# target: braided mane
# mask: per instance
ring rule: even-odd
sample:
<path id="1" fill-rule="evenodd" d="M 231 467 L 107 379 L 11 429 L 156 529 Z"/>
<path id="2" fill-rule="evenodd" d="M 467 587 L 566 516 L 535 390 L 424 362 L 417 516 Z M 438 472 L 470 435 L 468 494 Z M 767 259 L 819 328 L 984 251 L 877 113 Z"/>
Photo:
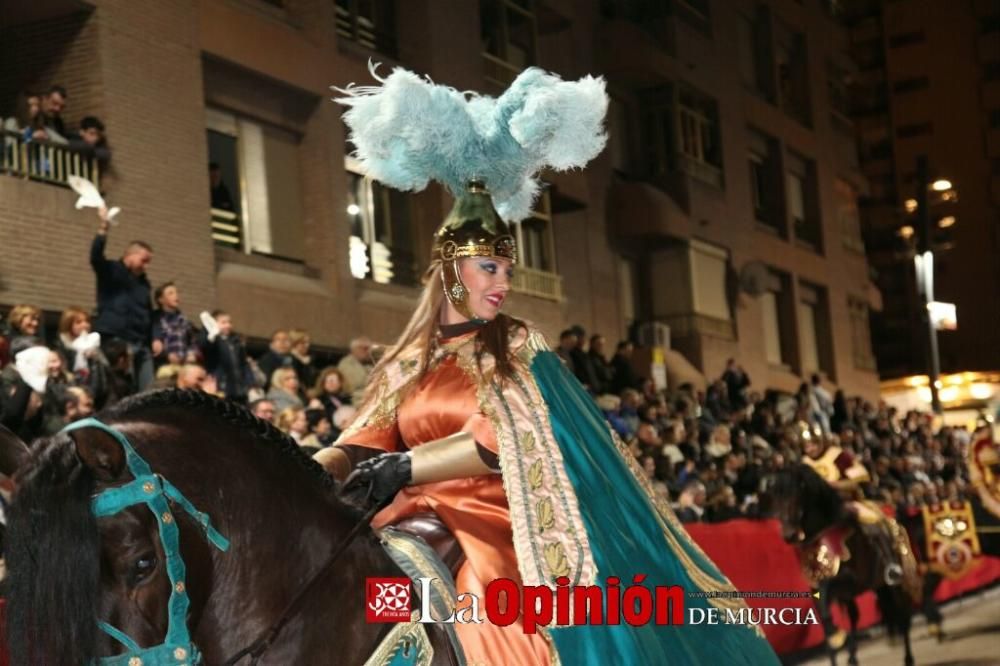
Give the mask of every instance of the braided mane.
<path id="1" fill-rule="evenodd" d="M 227 423 L 251 436 L 258 445 L 267 444 L 269 449 L 289 458 L 307 471 L 328 490 L 336 490 L 337 482 L 290 437 L 268 422 L 258 418 L 242 405 L 196 390 L 165 389 L 138 394 L 125 399 L 100 413 L 102 420 L 123 420 L 137 417 L 142 410 L 175 407 L 193 408 L 209 412 L 221 418 Z"/>

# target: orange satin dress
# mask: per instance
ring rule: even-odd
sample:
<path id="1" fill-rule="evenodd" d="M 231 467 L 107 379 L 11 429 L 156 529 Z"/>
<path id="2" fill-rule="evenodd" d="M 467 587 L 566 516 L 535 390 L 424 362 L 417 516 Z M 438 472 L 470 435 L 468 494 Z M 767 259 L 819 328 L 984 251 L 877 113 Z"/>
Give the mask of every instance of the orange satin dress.
<path id="1" fill-rule="evenodd" d="M 491 580 L 508 577 L 520 583 L 508 505 L 500 474 L 493 474 L 408 487 L 402 490 L 391 504 L 376 516 L 372 523 L 375 528 L 387 526 L 415 513 L 434 511 L 458 539 L 466 558 L 455 580 L 458 593 L 471 593 L 479 596 L 482 624 L 454 624 L 457 635 L 464 649 L 469 666 L 526 666 L 550 664 L 549 645 L 541 633 L 524 634 L 520 620 L 506 627 L 494 625 L 485 616 L 485 587 Z M 382 428 L 364 428 L 342 443 L 372 447 L 390 451 L 401 451 L 460 432 L 471 432 L 479 444 L 497 453 L 496 439 L 492 425 L 479 409 L 476 387 L 469 375 L 457 364 L 454 355 L 449 355 L 426 374 L 400 405 L 395 424 Z"/>

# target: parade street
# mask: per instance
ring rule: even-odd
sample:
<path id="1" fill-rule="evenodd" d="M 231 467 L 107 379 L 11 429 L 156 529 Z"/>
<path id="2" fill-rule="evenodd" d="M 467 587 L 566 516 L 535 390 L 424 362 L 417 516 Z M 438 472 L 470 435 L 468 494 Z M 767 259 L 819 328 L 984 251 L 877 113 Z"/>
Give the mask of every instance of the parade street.
<path id="1" fill-rule="evenodd" d="M 946 639 L 940 643 L 928 634 L 923 618 L 917 618 L 912 635 L 914 657 L 918 666 L 983 666 L 1000 664 L 1000 652 L 997 647 L 1000 636 L 1000 588 L 996 587 L 951 603 L 942 608 L 945 619 Z M 883 635 L 878 638 L 861 641 L 858 652 L 858 661 L 863 666 L 897 666 L 902 663 L 902 649 L 900 645 L 892 645 Z M 830 663 L 826 655 L 819 655 L 805 662 L 801 662 L 802 666 L 825 666 Z M 838 663 L 847 663 L 846 650 L 838 654 Z"/>

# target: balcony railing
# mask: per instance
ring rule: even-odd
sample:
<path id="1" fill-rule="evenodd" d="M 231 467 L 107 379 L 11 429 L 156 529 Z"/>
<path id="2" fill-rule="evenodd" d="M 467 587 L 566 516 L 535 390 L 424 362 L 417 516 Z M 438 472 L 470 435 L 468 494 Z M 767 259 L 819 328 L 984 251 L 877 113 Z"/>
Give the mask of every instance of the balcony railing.
<path id="1" fill-rule="evenodd" d="M 69 176 L 79 176 L 99 185 L 99 169 L 97 159 L 72 150 L 67 146 L 27 140 L 21 132 L 2 130 L 2 138 L 0 154 L 0 172 L 24 178 L 69 187 L 68 180 Z"/>
<path id="2" fill-rule="evenodd" d="M 515 271 L 512 286 L 515 292 L 559 302 L 563 300 L 562 289 L 562 277 L 557 274 L 521 266 L 518 266 Z"/>
<path id="3" fill-rule="evenodd" d="M 498 86 L 502 89 L 506 89 L 520 73 L 521 69 L 489 53 L 483 52 L 482 54 L 484 66 L 485 77 L 487 81 Z"/>
<path id="4" fill-rule="evenodd" d="M 240 217 L 234 212 L 216 208 L 211 208 L 211 234 L 214 241 L 220 245 L 237 249 L 241 249 L 242 245 L 242 226 Z"/>

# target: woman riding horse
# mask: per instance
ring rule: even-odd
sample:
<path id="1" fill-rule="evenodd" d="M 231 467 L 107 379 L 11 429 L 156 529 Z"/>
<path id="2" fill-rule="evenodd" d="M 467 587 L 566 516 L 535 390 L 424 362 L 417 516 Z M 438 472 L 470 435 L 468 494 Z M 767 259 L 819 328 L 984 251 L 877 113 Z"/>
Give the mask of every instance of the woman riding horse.
<path id="1" fill-rule="evenodd" d="M 629 451 L 613 433 L 594 402 L 532 326 L 500 312 L 510 292 L 518 251 L 508 221 L 528 217 L 537 187 L 533 174 L 546 165 L 563 169 L 584 164 L 603 147 L 602 119 L 607 105 L 603 82 L 589 77 L 572 83 L 530 68 L 498 100 L 462 95 L 397 68 L 379 87 L 348 91 L 346 120 L 359 158 L 372 176 L 401 189 L 421 189 L 431 177 L 443 181 L 456 196 L 454 207 L 434 236 L 431 262 L 417 309 L 398 340 L 373 371 L 365 405 L 334 447 L 316 455 L 332 474 L 347 481 L 347 490 L 386 507 L 372 523 L 379 527 L 432 511 L 457 538 L 466 558 L 456 576 L 457 590 L 483 596 L 490 581 L 507 578 L 522 586 L 599 585 L 607 595 L 617 595 L 617 581 L 646 581 L 644 586 L 671 585 L 718 594 L 686 597 L 687 606 L 744 608 L 729 582 L 689 538 L 666 504 L 655 495 Z M 455 627 L 470 664 L 549 664 L 776 663 L 775 655 L 758 631 L 740 625 L 699 625 L 671 629 L 646 625 L 565 626 L 528 633 L 520 618 L 508 626 L 467 623 Z"/>

